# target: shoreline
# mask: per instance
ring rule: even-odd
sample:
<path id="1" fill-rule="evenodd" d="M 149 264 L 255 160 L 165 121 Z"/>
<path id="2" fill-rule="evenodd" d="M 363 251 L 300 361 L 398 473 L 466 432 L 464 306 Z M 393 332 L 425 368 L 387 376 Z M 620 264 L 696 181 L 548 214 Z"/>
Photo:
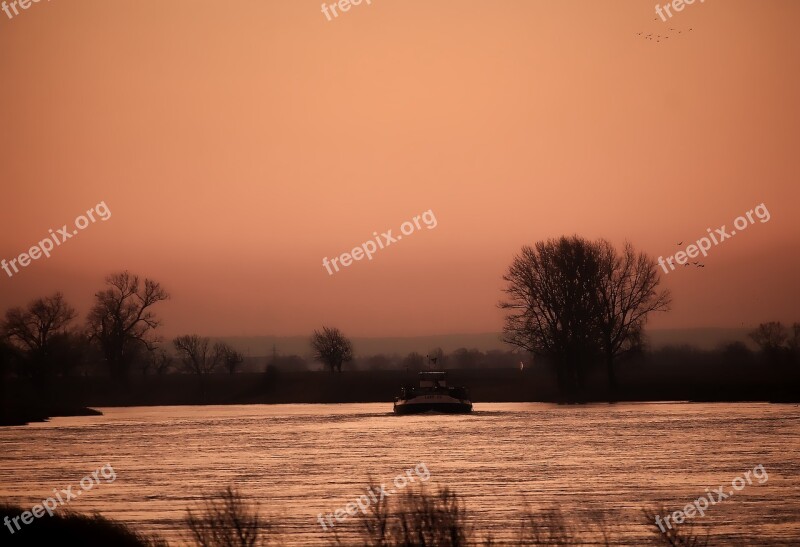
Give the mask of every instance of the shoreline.
<path id="1" fill-rule="evenodd" d="M 87 407 L 61 407 L 55 408 L 51 407 L 21 406 L 10 405 L 0 408 L 0 427 L 24 426 L 33 423 L 48 422 L 51 418 L 60 417 L 91 416 L 103 416 L 102 412 L 93 408 Z"/>
<path id="2" fill-rule="evenodd" d="M 196 376 L 181 374 L 133 377 L 123 386 L 108 377 L 68 377 L 58 379 L 58 388 L 37 388 L 23 380 L 13 380 L 5 384 L 5 402 L 0 405 L 0 425 L 17 425 L 45 421 L 51 417 L 102 415 L 96 408 L 113 407 L 279 404 L 385 403 L 389 412 L 401 386 L 415 383 L 417 373 L 394 370 L 358 370 L 332 374 L 326 371 L 298 371 L 279 370 L 263 373 L 211 374 L 201 384 Z M 489 369 L 448 369 L 448 384 L 456 386 L 464 386 L 469 390 L 472 402 L 574 404 L 653 403 L 676 402 L 711 403 L 800 403 L 800 371 L 776 371 L 755 377 L 747 370 L 730 369 L 724 379 L 676 371 L 659 371 L 626 367 L 620 376 L 618 388 L 612 392 L 602 374 L 588 378 L 583 388 L 563 397 L 547 370 Z"/>

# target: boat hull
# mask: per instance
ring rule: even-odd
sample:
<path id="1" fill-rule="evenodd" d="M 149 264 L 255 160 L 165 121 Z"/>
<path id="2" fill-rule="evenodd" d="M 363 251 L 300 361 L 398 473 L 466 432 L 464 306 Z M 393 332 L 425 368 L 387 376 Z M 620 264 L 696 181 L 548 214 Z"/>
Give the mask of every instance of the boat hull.
<path id="1" fill-rule="evenodd" d="M 454 399 L 448 400 L 430 400 L 423 398 L 416 398 L 409 400 L 396 400 L 394 406 L 394 413 L 400 415 L 425 413 L 427 412 L 449 414 L 460 414 L 472 412 L 472 402 Z"/>

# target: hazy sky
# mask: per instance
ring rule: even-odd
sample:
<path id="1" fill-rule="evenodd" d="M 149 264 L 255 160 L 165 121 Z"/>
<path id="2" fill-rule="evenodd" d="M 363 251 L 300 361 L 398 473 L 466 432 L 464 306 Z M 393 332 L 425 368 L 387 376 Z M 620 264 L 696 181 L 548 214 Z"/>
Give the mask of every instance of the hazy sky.
<path id="1" fill-rule="evenodd" d="M 0 310 L 60 290 L 84 313 L 107 272 L 125 269 L 160 280 L 173 299 L 159 308 L 167 335 L 189 332 L 212 335 L 304 334 L 327 323 L 357 337 L 499 331 L 502 276 L 519 246 L 570 233 L 621 243 L 625 238 L 654 257 L 671 255 L 683 246 L 763 202 L 772 216 L 710 250 L 704 268 L 682 268 L 663 277 L 674 296 L 673 311 L 652 318 L 653 327 L 738 326 L 765 320 L 800 321 L 799 197 L 800 1 L 697 1 L 665 23 L 654 19 L 654 0 L 601 2 L 575 1 L 372 0 L 328 22 L 317 0 L 204 1 L 40 1 L 10 20 L 0 11 L 0 258 L 12 259 L 103 200 L 113 215 L 89 227 L 10 278 L 0 270 Z M 321 259 L 336 256 L 430 209 L 439 222 L 330 276 Z M 650 33 L 670 37 L 659 42 L 643 39 Z"/>

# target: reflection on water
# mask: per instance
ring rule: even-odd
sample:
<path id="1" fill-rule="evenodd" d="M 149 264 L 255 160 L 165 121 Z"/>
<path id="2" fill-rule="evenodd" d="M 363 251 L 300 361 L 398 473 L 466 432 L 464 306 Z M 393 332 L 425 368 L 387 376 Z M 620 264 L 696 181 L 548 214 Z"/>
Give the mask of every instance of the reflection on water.
<path id="1" fill-rule="evenodd" d="M 40 501 L 56 488 L 65 488 L 104 464 L 111 464 L 118 475 L 113 483 L 100 485 L 70 503 L 70 509 L 86 512 L 97 510 L 133 525 L 135 529 L 178 540 L 186 507 L 232 483 L 281 523 L 287 545 L 319 545 L 327 542 L 316 515 L 334 511 L 363 493 L 368 476 L 387 483 L 406 469 L 424 461 L 431 473 L 428 486 L 449 486 L 463 496 L 476 529 L 504 539 L 527 502 L 533 509 L 559 504 L 569 519 L 580 524 L 592 511 L 604 510 L 616 533 L 626 536 L 630 545 L 641 544 L 649 531 L 642 523 L 642 509 L 658 502 L 675 511 L 705 494 L 706 487 L 729 486 L 732 480 L 761 463 L 770 475 L 767 483 L 748 486 L 695 520 L 700 526 L 711 525 L 712 545 L 737 541 L 766 545 L 798 543 L 800 536 L 800 409 L 795 405 L 741 404 L 634 404 L 567 406 L 498 403 L 477 405 L 474 414 L 459 416 L 393 416 L 387 404 L 106 408 L 102 417 L 58 418 L 47 423 L 0 430 L 0 496 L 27 507 Z"/>

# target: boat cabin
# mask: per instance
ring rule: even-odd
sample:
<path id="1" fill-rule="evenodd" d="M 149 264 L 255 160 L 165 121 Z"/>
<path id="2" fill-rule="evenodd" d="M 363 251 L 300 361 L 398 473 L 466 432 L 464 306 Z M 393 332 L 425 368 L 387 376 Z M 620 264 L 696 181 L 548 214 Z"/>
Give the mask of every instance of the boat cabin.
<path id="1" fill-rule="evenodd" d="M 419 372 L 419 387 L 431 389 L 445 388 L 447 387 L 446 376 L 446 372 L 433 371 Z"/>

